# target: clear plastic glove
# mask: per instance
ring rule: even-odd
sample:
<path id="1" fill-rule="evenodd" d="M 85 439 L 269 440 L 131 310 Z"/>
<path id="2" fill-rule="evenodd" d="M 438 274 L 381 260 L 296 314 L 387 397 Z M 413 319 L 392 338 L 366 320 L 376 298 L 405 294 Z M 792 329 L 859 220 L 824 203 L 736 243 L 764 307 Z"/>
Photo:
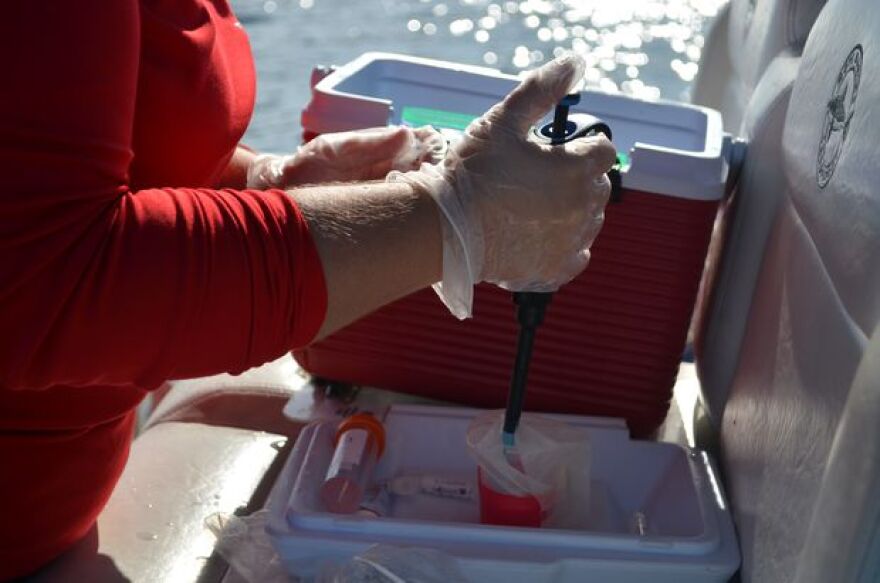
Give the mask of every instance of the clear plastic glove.
<path id="1" fill-rule="evenodd" d="M 247 187 L 256 189 L 277 188 L 288 188 L 309 184 L 374 180 L 383 180 L 391 170 L 406 171 L 416 169 L 423 163 L 437 163 L 442 159 L 447 145 L 440 133 L 430 127 L 414 128 L 399 126 L 326 134 L 317 137 L 303 146 L 294 154 L 287 156 L 268 154 L 257 156 L 249 167 L 247 175 Z"/>
<path id="2" fill-rule="evenodd" d="M 387 180 L 408 182 L 428 193 L 441 208 L 443 235 L 443 280 L 433 287 L 452 313 L 461 319 L 471 316 L 473 285 L 484 280 L 512 291 L 554 291 L 581 273 L 589 261 L 589 248 L 600 230 L 611 187 L 605 174 L 615 161 L 616 151 L 604 136 L 581 139 L 559 146 L 543 145 L 528 139 L 529 129 L 578 83 L 585 69 L 582 58 L 569 53 L 530 73 L 514 91 L 468 127 L 462 140 L 453 146 L 440 166 L 423 165 L 417 172 L 390 174 Z"/>

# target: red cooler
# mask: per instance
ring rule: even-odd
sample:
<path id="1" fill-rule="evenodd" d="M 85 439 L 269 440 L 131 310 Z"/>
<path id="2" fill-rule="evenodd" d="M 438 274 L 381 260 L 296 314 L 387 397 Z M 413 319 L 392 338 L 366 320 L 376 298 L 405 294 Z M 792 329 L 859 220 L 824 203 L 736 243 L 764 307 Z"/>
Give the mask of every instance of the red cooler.
<path id="1" fill-rule="evenodd" d="M 687 333 L 718 204 L 724 193 L 730 140 L 716 111 L 679 103 L 639 101 L 625 96 L 584 91 L 572 112 L 590 113 L 610 125 L 622 161 L 620 201 L 607 206 L 605 224 L 592 249 L 592 260 L 587 270 L 555 295 L 536 338 L 525 404 L 527 410 L 622 417 L 636 436 L 649 436 L 665 418 Z M 483 407 L 505 406 L 518 333 L 511 293 L 481 284 L 475 294 L 473 319 L 461 322 L 450 315 L 431 289 L 424 289 L 383 308 L 294 355 L 303 368 L 314 375 L 348 383 L 375 386 Z M 311 101 L 302 114 L 304 136 L 391 124 L 433 125 L 441 129 L 459 130 L 503 97 L 518 81 L 495 70 L 396 55 L 369 53 L 334 71 L 314 85 Z"/>

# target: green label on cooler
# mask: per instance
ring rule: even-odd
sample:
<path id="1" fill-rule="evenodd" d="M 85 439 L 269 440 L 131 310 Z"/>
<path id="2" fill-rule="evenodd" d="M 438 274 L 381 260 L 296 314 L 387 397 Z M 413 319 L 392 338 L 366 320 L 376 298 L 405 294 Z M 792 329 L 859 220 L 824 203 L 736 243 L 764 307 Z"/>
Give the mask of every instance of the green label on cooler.
<path id="1" fill-rule="evenodd" d="M 463 131 L 477 116 L 455 112 L 426 108 L 405 106 L 402 111 L 402 115 L 401 119 L 402 123 L 414 127 L 418 127 L 428 125 L 438 128 L 445 128 L 459 130 Z"/>

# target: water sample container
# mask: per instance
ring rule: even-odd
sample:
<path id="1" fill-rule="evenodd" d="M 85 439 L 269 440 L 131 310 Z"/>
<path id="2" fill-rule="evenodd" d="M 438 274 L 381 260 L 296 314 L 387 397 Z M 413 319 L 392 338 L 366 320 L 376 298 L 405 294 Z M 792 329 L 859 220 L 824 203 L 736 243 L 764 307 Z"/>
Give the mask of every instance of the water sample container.
<path id="1" fill-rule="evenodd" d="M 320 495 L 325 509 L 330 512 L 347 514 L 356 512 L 360 507 L 364 499 L 364 495 L 370 483 L 374 467 L 384 451 L 385 433 L 382 424 L 370 414 L 360 413 L 347 418 L 340 423 L 335 436 L 335 449 L 320 490 Z"/>
<path id="2" fill-rule="evenodd" d="M 478 468 L 478 481 L 480 508 L 480 523 L 494 525 L 539 528 L 544 519 L 545 515 L 538 500 L 535 496 L 516 496 L 502 492 L 494 486 L 484 472 Z"/>

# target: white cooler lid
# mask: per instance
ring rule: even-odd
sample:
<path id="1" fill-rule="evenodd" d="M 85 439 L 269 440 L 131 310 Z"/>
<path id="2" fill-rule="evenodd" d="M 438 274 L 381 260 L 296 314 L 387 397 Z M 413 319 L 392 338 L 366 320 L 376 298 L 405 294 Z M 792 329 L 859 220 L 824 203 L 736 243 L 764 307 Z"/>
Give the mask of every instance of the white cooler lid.
<path id="1" fill-rule="evenodd" d="M 437 125 L 454 125 L 480 115 L 510 91 L 518 81 L 517 77 L 493 69 L 388 53 L 373 52 L 364 54 L 325 77 L 313 87 L 311 100 L 302 113 L 302 126 L 307 132 L 324 133 L 403 123 L 415 117 L 425 119 L 426 110 L 438 120 Z M 724 194 L 731 138 L 723 132 L 721 113 L 708 108 L 668 101 L 649 102 L 622 95 L 586 90 L 581 93 L 581 102 L 570 111 L 591 114 L 604 120 L 612 128 L 614 145 L 629 156 L 630 166 L 622 171 L 623 188 L 697 200 L 720 200 Z"/>

